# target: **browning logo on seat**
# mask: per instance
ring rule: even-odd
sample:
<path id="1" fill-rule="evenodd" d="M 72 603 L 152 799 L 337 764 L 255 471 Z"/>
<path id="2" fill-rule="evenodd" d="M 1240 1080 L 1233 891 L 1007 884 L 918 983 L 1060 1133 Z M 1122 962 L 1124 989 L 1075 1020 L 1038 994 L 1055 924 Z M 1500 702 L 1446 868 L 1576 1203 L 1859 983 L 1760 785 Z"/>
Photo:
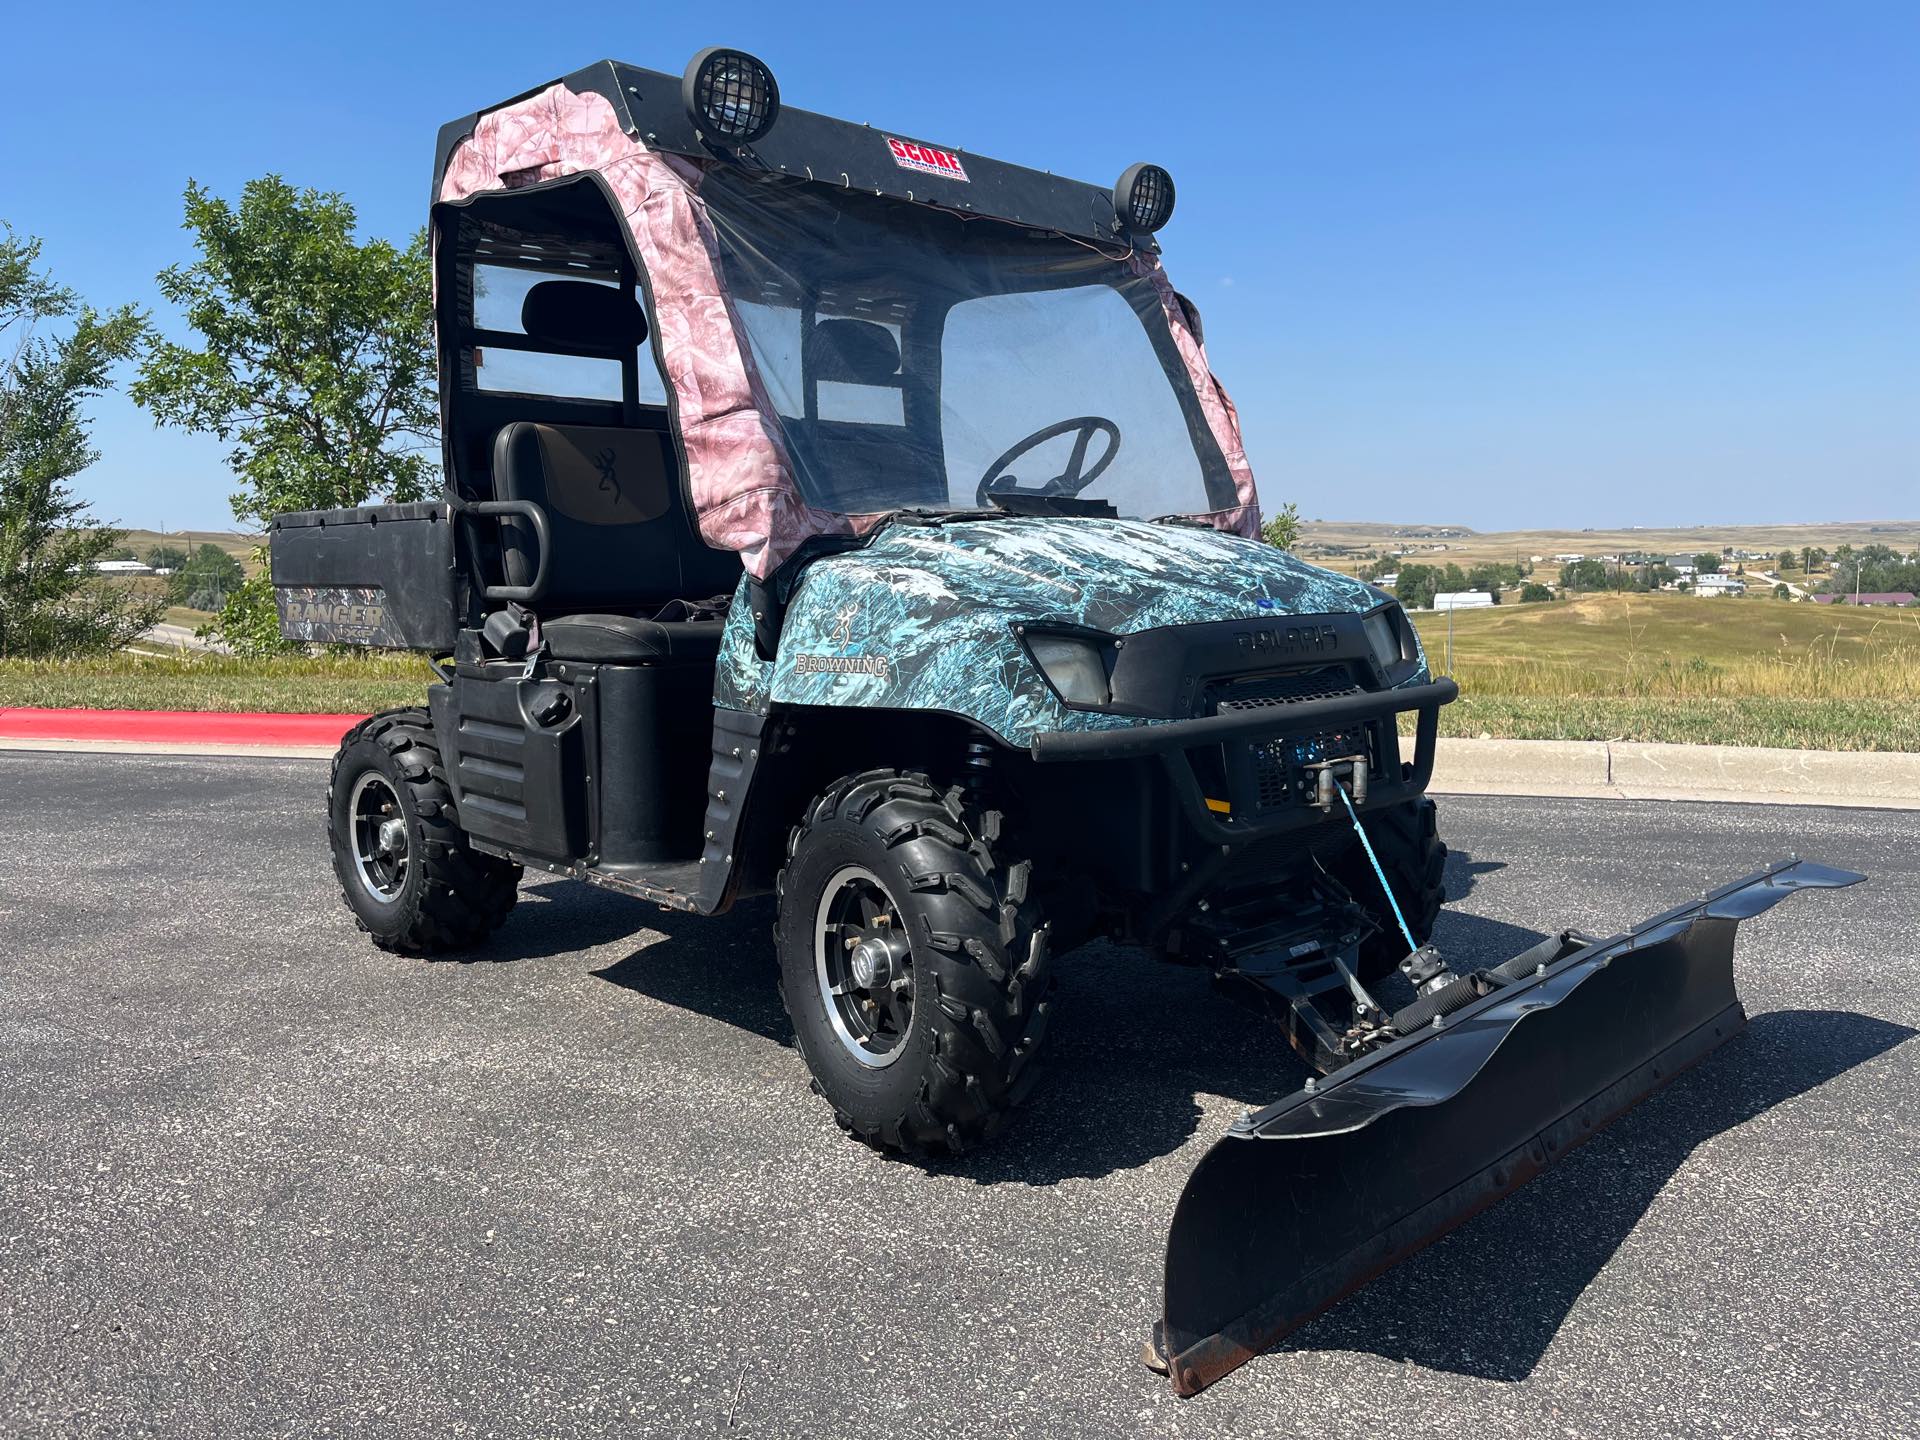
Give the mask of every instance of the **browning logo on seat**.
<path id="1" fill-rule="evenodd" d="M 661 517 L 669 507 L 670 470 L 664 451 L 665 438 L 653 431 L 637 430 L 609 437 L 606 431 L 595 431 L 591 451 L 560 427 L 540 426 L 537 431 L 548 478 L 548 502 L 555 513 L 577 522 L 596 525 L 624 525 L 645 523 Z"/>

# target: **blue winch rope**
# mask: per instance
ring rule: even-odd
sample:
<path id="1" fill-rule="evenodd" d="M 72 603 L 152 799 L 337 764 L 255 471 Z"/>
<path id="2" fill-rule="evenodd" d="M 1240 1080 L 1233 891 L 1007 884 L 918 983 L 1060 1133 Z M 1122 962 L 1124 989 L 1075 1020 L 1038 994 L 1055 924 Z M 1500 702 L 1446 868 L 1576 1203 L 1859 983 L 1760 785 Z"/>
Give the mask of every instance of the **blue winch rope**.
<path id="1" fill-rule="evenodd" d="M 1336 781 L 1334 788 L 1339 794 L 1347 810 L 1354 829 L 1385 894 L 1399 928 L 1408 945 L 1410 954 L 1419 949 L 1413 937 L 1367 835 L 1359 821 L 1345 786 Z"/>

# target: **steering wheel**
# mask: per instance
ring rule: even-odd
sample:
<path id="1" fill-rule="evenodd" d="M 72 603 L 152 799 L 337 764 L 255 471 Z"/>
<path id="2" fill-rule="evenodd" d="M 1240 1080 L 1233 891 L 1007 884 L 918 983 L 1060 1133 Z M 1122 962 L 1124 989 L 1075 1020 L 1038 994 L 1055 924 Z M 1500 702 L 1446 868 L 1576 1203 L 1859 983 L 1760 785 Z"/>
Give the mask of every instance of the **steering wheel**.
<path id="1" fill-rule="evenodd" d="M 1104 417 L 1084 416 L 1060 422 L 1028 435 L 1000 456 L 988 469 L 977 489 L 976 504 L 984 509 L 990 505 L 992 493 L 1044 496 L 1073 496 L 1088 486 L 1110 466 L 1122 441 L 1118 425 Z M 1054 438 L 1070 433 L 1078 435 L 1063 472 L 1036 488 L 1021 487 L 1017 477 L 1005 473 L 1009 464 L 1020 456 Z M 1096 432 L 1105 434 L 1108 442 L 1105 451 L 1090 468 L 1085 468 L 1088 449 Z"/>

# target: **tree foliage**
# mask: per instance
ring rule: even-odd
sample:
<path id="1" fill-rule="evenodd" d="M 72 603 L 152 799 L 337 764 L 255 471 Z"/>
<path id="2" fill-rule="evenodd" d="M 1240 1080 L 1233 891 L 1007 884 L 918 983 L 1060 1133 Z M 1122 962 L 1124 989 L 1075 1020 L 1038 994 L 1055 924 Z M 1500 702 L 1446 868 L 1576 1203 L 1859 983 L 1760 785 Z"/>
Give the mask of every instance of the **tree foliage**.
<path id="1" fill-rule="evenodd" d="M 0 365 L 0 657 L 100 652 L 117 648 L 150 627 L 162 606 L 122 583 L 101 580 L 93 563 L 122 548 L 122 533 L 97 521 L 67 483 L 95 461 L 84 412 L 85 403 L 108 387 L 112 366 L 133 354 L 145 331 L 145 317 L 129 305 L 101 314 L 38 268 L 40 243 L 0 224 Z"/>
<path id="2" fill-rule="evenodd" d="M 1597 559 L 1583 559 L 1565 564 L 1560 571 L 1560 586 L 1564 591 L 1578 592 L 1611 589 L 1609 571 L 1605 563 Z"/>
<path id="3" fill-rule="evenodd" d="M 1535 582 L 1529 582 L 1522 588 L 1519 599 L 1521 603 L 1529 603 L 1550 602 L 1553 598 L 1551 590 L 1545 585 Z"/>
<path id="4" fill-rule="evenodd" d="M 1279 511 L 1267 520 L 1262 528 L 1262 534 L 1268 543 L 1282 550 L 1291 551 L 1296 548 L 1299 537 L 1299 519 L 1297 503 L 1288 501 Z"/>
<path id="5" fill-rule="evenodd" d="M 230 441 L 229 465 L 247 487 L 232 496 L 233 513 L 242 521 L 263 522 L 282 511 L 362 505 L 376 499 L 414 500 L 426 492 L 437 425 L 428 250 L 423 231 L 401 249 L 383 240 L 355 240 L 355 209 L 338 194 L 300 190 L 273 174 L 246 183 L 237 207 L 193 182 L 185 192 L 185 228 L 193 233 L 198 259 L 161 272 L 159 289 L 183 314 L 198 343 L 154 342 L 131 393 L 159 422 Z"/>
<path id="6" fill-rule="evenodd" d="M 1703 552 L 1693 556 L 1693 563 L 1697 574 L 1702 575 L 1717 573 L 1722 569 L 1722 557 L 1709 552 Z"/>
<path id="7" fill-rule="evenodd" d="M 169 583 L 169 598 L 189 608 L 212 612 L 222 610 L 232 593 L 237 590 L 245 579 L 245 572 L 239 561 L 215 544 L 202 543 L 185 565 L 176 570 Z"/>
<path id="8" fill-rule="evenodd" d="M 1875 543 L 1857 549 L 1848 545 L 1841 546 L 1834 554 L 1830 577 L 1823 587 L 1827 593 L 1849 595 L 1856 593 L 1906 592 L 1920 594 L 1920 550 L 1905 557 L 1887 545 Z"/>

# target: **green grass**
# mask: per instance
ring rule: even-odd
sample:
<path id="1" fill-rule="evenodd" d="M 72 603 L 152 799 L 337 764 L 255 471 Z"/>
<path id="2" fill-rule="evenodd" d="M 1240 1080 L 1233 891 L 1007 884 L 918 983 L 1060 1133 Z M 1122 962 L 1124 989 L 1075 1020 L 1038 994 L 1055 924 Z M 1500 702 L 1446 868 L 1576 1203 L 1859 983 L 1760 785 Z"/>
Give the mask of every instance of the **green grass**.
<path id="1" fill-rule="evenodd" d="M 1508 696 L 1463 689 L 1462 698 L 1441 710 L 1440 734 L 1451 737 L 1626 741 L 1751 746 L 1796 749 L 1920 751 L 1920 714 L 1910 705 L 1869 700 L 1784 700 L 1762 697 L 1712 699 Z M 1403 733 L 1412 734 L 1411 719 L 1402 724 Z"/>
<path id="2" fill-rule="evenodd" d="M 61 661 L 0 660 L 0 706 L 208 711 L 264 711 L 298 713 L 363 713 L 421 702 L 432 675 L 421 656 L 400 653 L 370 652 L 363 654 L 250 660 L 207 654 L 155 657 L 126 654 Z"/>

